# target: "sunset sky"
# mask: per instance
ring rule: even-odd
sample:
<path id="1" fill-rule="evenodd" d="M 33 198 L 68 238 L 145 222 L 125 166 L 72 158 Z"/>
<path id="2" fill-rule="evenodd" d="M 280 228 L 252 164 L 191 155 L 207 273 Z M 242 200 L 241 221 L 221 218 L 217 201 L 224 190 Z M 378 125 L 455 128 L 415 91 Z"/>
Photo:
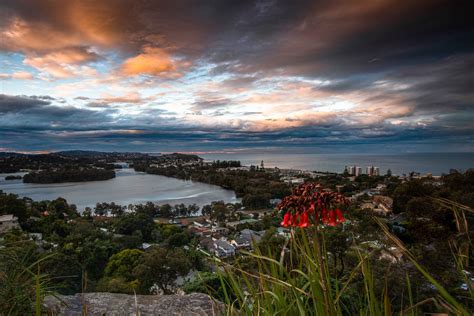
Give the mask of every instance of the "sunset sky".
<path id="1" fill-rule="evenodd" d="M 262 151 L 327 152 L 381 152 L 474 151 L 474 1 L 410 1 L 398 0 L 342 1 L 225 1 L 159 1 L 137 0 L 92 1 L 0 0 L 0 151 L 44 151 L 78 149 L 111 151 L 180 152 L 251 152 Z"/>

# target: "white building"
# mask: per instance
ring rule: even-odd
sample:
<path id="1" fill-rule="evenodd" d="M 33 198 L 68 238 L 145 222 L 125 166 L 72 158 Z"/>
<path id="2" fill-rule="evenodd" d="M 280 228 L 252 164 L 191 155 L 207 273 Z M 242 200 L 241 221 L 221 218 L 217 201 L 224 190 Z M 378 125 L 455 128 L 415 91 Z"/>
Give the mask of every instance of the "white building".
<path id="1" fill-rule="evenodd" d="M 366 172 L 368 176 L 372 176 L 374 173 L 374 166 L 369 166 L 366 168 Z"/>
<path id="2" fill-rule="evenodd" d="M 12 229 L 16 228 L 20 229 L 19 222 L 18 224 L 18 220 L 14 215 L 10 214 L 6 214 L 8 215 L 4 215 L 0 216 L 0 234 L 3 233 L 4 233 Z"/>
<path id="3" fill-rule="evenodd" d="M 380 176 L 380 171 L 379 167 L 374 167 L 373 171 L 373 175 L 376 176 Z"/>
<path id="4" fill-rule="evenodd" d="M 355 167 L 355 176 L 358 176 L 362 174 L 362 168 L 360 167 Z"/>

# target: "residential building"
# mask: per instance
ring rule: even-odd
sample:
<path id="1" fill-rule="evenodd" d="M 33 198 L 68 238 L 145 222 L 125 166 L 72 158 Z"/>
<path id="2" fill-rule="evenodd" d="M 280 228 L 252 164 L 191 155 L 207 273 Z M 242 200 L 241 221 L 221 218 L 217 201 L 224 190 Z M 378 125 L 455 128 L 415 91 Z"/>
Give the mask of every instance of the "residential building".
<path id="1" fill-rule="evenodd" d="M 235 254 L 235 247 L 231 244 L 225 240 L 219 239 L 213 241 L 213 248 L 212 250 L 216 256 L 221 257 L 225 257 L 234 256 Z"/>
<path id="2" fill-rule="evenodd" d="M 392 213 L 393 201 L 393 199 L 387 196 L 379 195 L 374 195 L 373 198 L 374 203 L 381 212 L 382 213 L 386 215 Z"/>
<path id="3" fill-rule="evenodd" d="M 238 225 L 243 224 L 250 223 L 254 223 L 258 221 L 259 220 L 253 219 L 244 219 L 244 220 L 229 222 L 226 223 L 226 226 L 229 227 L 236 228 Z"/>
<path id="4" fill-rule="evenodd" d="M 21 229 L 19 224 L 18 222 L 18 218 L 11 214 L 6 214 L 8 215 L 4 215 L 0 216 L 0 233 L 4 233 L 11 230 L 12 229 Z"/>
<path id="5" fill-rule="evenodd" d="M 212 223 L 207 220 L 203 218 L 200 219 L 198 219 L 194 220 L 193 225 L 197 227 L 205 227 L 210 228 Z"/>
<path id="6" fill-rule="evenodd" d="M 254 243 L 258 243 L 261 239 L 265 231 L 259 232 L 249 229 L 244 229 L 237 235 L 235 239 L 231 241 L 231 245 L 232 244 L 238 249 L 252 249 Z"/>
<path id="7" fill-rule="evenodd" d="M 358 176 L 362 174 L 362 168 L 360 167 L 355 167 L 355 174 L 353 175 Z"/>
<path id="8" fill-rule="evenodd" d="M 214 233 L 225 235 L 227 235 L 229 231 L 228 228 L 224 227 L 213 226 L 211 229 L 211 232 Z"/>

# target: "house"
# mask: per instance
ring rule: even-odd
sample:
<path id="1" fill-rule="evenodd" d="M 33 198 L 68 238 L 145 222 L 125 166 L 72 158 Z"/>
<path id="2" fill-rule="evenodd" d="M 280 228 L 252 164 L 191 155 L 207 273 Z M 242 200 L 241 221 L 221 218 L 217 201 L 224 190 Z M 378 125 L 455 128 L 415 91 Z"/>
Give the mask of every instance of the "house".
<path id="1" fill-rule="evenodd" d="M 206 227 L 210 228 L 211 227 L 211 223 L 207 220 L 203 218 L 199 219 L 197 219 L 193 221 L 193 225 L 197 227 Z"/>
<path id="2" fill-rule="evenodd" d="M 8 215 L 4 215 L 0 216 L 0 233 L 4 233 L 12 229 L 21 229 L 20 226 L 18 222 L 18 218 L 11 214 L 6 214 Z"/>
<path id="3" fill-rule="evenodd" d="M 392 213 L 393 201 L 393 199 L 387 196 L 378 195 L 374 195 L 373 198 L 374 204 L 377 205 L 378 209 L 380 209 L 383 214 L 387 215 L 391 213 Z"/>
<path id="4" fill-rule="evenodd" d="M 235 254 L 235 247 L 227 241 L 220 239 L 216 240 L 214 240 L 213 244 L 213 248 L 212 250 L 216 256 L 221 257 L 227 257 L 234 256 Z"/>
<path id="5" fill-rule="evenodd" d="M 188 230 L 193 234 L 199 236 L 207 236 L 212 234 L 212 233 L 211 229 L 204 227 L 195 226 L 191 226 Z"/>
<path id="6" fill-rule="evenodd" d="M 211 232 L 217 234 L 225 235 L 228 234 L 229 230 L 225 227 L 222 227 L 214 226 L 211 228 Z"/>
<path id="7" fill-rule="evenodd" d="M 250 223 L 254 223 L 258 221 L 259 220 L 251 219 L 244 219 L 244 220 L 229 222 L 226 223 L 226 226 L 229 227 L 236 228 L 238 225 L 243 224 Z"/>
<path id="8" fill-rule="evenodd" d="M 238 249 L 252 249 L 254 244 L 259 242 L 265 232 L 258 232 L 248 229 L 243 229 L 236 237 L 236 238 L 231 241 L 231 245 L 232 244 Z"/>
<path id="9" fill-rule="evenodd" d="M 241 236 L 239 235 L 231 241 L 231 244 L 237 249 L 251 249 L 252 247 L 252 239 L 247 236 Z"/>

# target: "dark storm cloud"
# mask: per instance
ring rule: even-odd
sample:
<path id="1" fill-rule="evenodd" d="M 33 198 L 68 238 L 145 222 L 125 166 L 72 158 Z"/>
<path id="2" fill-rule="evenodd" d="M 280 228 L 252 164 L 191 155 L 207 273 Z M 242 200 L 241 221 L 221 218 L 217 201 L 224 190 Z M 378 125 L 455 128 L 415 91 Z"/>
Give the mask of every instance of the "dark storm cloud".
<path id="1" fill-rule="evenodd" d="M 51 103 L 55 99 L 47 96 L 11 96 L 2 94 L 0 97 L 0 112 L 2 115 L 0 118 L 0 129 L 5 129 L 18 128 L 19 130 L 40 129 L 53 129 L 60 126 L 70 129 L 83 129 L 93 125 L 102 124 L 112 121 L 109 117 L 113 110 L 98 112 L 65 105 L 59 106 Z"/>
<path id="2" fill-rule="evenodd" d="M 37 108 L 38 107 L 42 107 L 46 106 L 50 104 L 50 102 L 37 97 L 17 96 L 11 96 L 3 94 L 0 94 L 0 113 L 4 114 L 8 113 L 17 112 L 21 112 Z"/>

